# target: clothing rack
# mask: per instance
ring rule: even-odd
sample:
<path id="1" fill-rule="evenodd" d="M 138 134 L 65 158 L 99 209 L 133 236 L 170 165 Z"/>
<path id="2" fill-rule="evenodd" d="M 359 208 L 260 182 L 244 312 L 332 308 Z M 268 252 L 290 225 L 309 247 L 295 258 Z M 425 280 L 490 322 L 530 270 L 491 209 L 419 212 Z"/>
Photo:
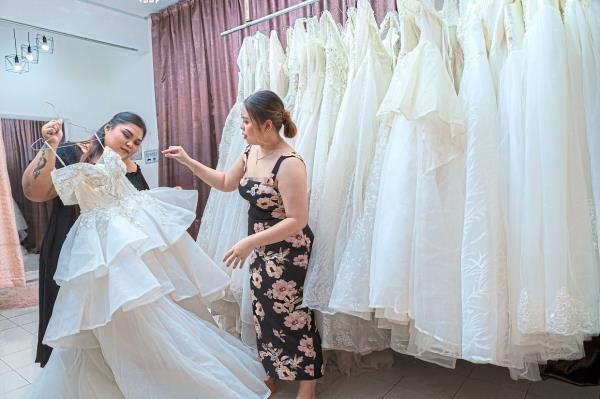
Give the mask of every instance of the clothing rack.
<path id="1" fill-rule="evenodd" d="M 254 20 L 249 21 L 243 24 L 225 31 L 220 34 L 221 36 L 225 36 L 230 34 L 244 29 L 271 19 L 276 17 L 307 6 L 315 3 L 320 0 L 305 0 L 305 1 L 281 10 L 277 11 L 273 13 L 259 18 Z"/>

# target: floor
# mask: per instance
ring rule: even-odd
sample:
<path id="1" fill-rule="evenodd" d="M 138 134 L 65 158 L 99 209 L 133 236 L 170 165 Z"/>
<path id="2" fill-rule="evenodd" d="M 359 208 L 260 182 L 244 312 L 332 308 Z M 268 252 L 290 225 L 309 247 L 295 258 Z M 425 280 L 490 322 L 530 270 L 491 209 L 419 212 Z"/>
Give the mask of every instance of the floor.
<path id="1" fill-rule="evenodd" d="M 353 377 L 347 377 L 334 373 L 329 373 L 318 385 L 318 399 L 440 399 L 444 398 L 465 399 L 600 399 L 600 387 L 592 387 L 582 388 L 551 380 L 535 383 L 524 381 L 515 382 L 510 379 L 507 370 L 498 367 L 486 365 L 476 365 L 461 361 L 453 371 L 404 356 L 398 356 L 394 367 L 390 369 L 366 371 Z M 29 386 L 41 370 L 33 361 L 37 330 L 37 307 L 0 311 L 0 399 L 24 399 Z M 296 383 L 280 383 L 280 390 L 274 397 L 278 399 L 295 398 Z"/>

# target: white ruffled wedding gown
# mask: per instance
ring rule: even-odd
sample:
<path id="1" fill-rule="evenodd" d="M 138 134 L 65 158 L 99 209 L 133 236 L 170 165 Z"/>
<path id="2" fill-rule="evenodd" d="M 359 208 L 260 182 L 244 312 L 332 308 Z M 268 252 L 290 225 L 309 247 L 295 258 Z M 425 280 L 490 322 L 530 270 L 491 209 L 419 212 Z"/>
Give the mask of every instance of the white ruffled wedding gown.
<path id="1" fill-rule="evenodd" d="M 61 287 L 43 343 L 55 348 L 48 364 L 36 382 L 30 396 L 36 398 L 197 398 L 200 391 L 205 398 L 266 398 L 270 394 L 264 383 L 265 373 L 255 354 L 250 352 L 235 338 L 213 326 L 202 303 L 221 297 L 230 279 L 196 244 L 186 231 L 195 217 L 197 192 L 162 188 L 138 192 L 125 177 L 126 169 L 118 154 L 107 147 L 101 164 L 79 163 L 55 170 L 52 176 L 57 193 L 66 205 L 79 204 L 82 214 L 69 232 L 61 252 L 55 279 Z M 202 318 L 180 306 L 179 302 L 201 314 Z"/>

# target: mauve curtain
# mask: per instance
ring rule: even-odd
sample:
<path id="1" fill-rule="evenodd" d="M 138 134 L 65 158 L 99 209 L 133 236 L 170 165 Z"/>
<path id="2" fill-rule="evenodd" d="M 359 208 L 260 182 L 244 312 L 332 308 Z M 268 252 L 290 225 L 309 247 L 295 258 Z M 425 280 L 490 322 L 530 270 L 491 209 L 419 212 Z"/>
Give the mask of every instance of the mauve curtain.
<path id="1" fill-rule="evenodd" d="M 14 199 L 20 208 L 28 225 L 27 236 L 23 244 L 29 251 L 38 253 L 44 236 L 51 211 L 51 203 L 34 203 L 27 199 L 23 193 L 21 181 L 22 175 L 28 164 L 35 157 L 35 151 L 31 149 L 31 145 L 40 137 L 42 127 L 45 122 L 32 120 L 2 119 L 1 123 L 6 152 L 7 169 Z"/>
<path id="2" fill-rule="evenodd" d="M 242 11 L 242 2 L 238 0 L 183 0 L 152 16 L 152 40 L 156 102 L 160 149 L 172 145 L 182 145 L 194 159 L 214 167 L 217 161 L 217 149 L 224 121 L 235 96 L 237 71 L 235 67 L 237 54 L 241 39 L 239 35 L 220 38 L 219 33 L 232 23 L 241 19 Z M 198 218 L 190 230 L 194 235 L 197 231 L 201 214 L 210 190 L 208 186 L 195 177 L 185 168 L 175 162 L 161 157 L 159 161 L 159 185 L 164 186 L 177 186 L 199 190 Z"/>
<path id="3" fill-rule="evenodd" d="M 11 186 L 7 169 L 7 164 L 6 153 L 2 136 L 2 128 L 0 125 L 0 232 L 0 288 L 15 287 L 21 287 L 25 286 L 25 276 L 23 260 L 17 230 L 11 190 Z"/>
<path id="4" fill-rule="evenodd" d="M 152 15 L 152 41 L 156 103 L 160 149 L 172 145 L 182 145 L 194 159 L 214 167 L 218 158 L 217 150 L 226 116 L 234 103 L 237 91 L 238 70 L 236 60 L 243 38 L 260 30 L 266 33 L 272 29 L 277 31 L 280 39 L 285 47 L 285 31 L 297 18 L 311 16 L 325 9 L 330 10 L 338 22 L 342 22 L 349 4 L 348 0 L 326 0 L 224 37 L 220 37 L 220 32 L 243 23 L 244 0 L 180 0 L 178 3 Z M 210 188 L 196 178 L 185 168 L 161 157 L 159 161 L 159 185 L 164 186 L 177 186 L 199 190 L 198 217 L 190 230 L 195 236 Z M 257 18 L 298 3 L 300 0 L 250 0 L 252 16 Z M 382 20 L 388 11 L 396 9 L 395 0 L 372 1 L 378 21 Z"/>

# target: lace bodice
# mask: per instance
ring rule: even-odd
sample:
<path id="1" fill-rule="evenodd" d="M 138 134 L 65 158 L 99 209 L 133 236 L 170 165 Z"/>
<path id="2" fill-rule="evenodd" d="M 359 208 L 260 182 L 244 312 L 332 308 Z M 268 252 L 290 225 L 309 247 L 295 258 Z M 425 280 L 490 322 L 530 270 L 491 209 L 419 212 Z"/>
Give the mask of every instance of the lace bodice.
<path id="1" fill-rule="evenodd" d="M 358 66 L 360 60 L 356 54 L 356 41 L 355 39 L 356 35 L 355 31 L 356 27 L 357 9 L 353 7 L 347 10 L 347 18 L 342 39 L 346 48 L 348 59 L 348 64 L 349 68 L 347 81 L 351 81 Z"/>
<path id="2" fill-rule="evenodd" d="M 331 92 L 335 92 L 336 100 L 336 113 L 345 90 L 348 76 L 348 56 L 341 36 L 331 15 L 328 11 L 323 13 L 321 20 L 322 30 L 326 29 L 329 33 L 327 39 L 325 47 L 326 56 L 325 81 L 323 96 L 328 98 Z"/>
<path id="3" fill-rule="evenodd" d="M 300 18 L 295 21 L 293 29 L 292 28 L 288 29 L 287 34 L 288 49 L 287 50 L 287 61 L 289 77 L 289 83 L 288 92 L 284 100 L 285 108 L 293 112 L 295 110 L 300 84 L 300 61 L 306 38 L 306 31 L 304 25 L 305 18 Z"/>
<path id="4" fill-rule="evenodd" d="M 126 166 L 117 153 L 109 148 L 105 148 L 100 162 L 96 164 L 78 163 L 66 166 L 60 169 L 55 169 L 52 173 L 52 178 L 56 191 L 65 205 L 79 205 L 82 213 L 96 209 L 103 209 L 115 206 L 138 192 L 126 177 Z"/>

